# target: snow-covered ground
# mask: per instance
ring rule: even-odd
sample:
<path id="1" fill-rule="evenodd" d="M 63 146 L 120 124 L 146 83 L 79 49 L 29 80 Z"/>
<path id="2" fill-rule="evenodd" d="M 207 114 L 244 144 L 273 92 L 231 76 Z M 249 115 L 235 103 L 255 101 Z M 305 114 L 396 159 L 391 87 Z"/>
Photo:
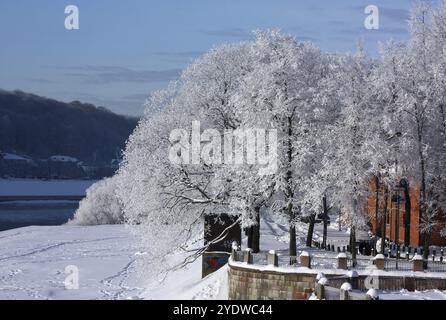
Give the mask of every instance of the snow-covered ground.
<path id="1" fill-rule="evenodd" d="M 140 277 L 138 259 L 145 250 L 125 226 L 121 225 L 80 227 L 76 226 L 29 227 L 0 232 L 0 299 L 187 299 L 227 299 L 227 267 L 201 280 L 201 259 L 184 269 L 170 273 L 163 282 L 149 282 Z M 270 219 L 262 219 L 262 250 L 277 249 L 285 251 L 287 247 L 287 229 L 277 222 Z M 384 292 L 380 294 L 381 299 L 446 299 L 446 292 L 435 291 L 423 292 L 403 292 Z M 73 266 L 78 269 L 79 289 L 67 289 L 66 282 L 69 270 L 73 270 Z M 302 244 L 304 239 L 304 226 L 299 226 L 300 235 L 298 243 Z"/>
<path id="2" fill-rule="evenodd" d="M 95 226 L 85 227 L 67 226 L 45 227 L 29 227 L 0 232 L 0 299 L 122 299 L 135 298 L 158 299 L 193 299 L 226 298 L 228 290 L 219 290 L 227 285 L 225 268 L 201 282 L 201 261 L 197 261 L 188 268 L 169 275 L 163 283 L 144 283 L 136 269 L 138 256 L 142 250 L 137 239 L 122 224 L 113 226 Z M 68 277 L 72 271 L 72 265 L 78 269 L 79 289 L 67 289 L 65 282 L 71 284 Z"/>

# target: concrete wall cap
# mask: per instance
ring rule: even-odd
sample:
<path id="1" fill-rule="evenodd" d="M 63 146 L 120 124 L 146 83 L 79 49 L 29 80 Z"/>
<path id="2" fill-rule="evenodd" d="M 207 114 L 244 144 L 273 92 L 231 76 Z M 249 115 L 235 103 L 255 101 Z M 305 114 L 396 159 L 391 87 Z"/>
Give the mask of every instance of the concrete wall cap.
<path id="1" fill-rule="evenodd" d="M 379 295 L 378 294 L 377 290 L 373 288 L 372 288 L 368 290 L 366 294 L 367 295 L 374 299 L 378 298 Z"/>
<path id="2" fill-rule="evenodd" d="M 319 285 L 326 285 L 328 283 L 328 279 L 324 277 L 323 277 L 319 279 L 318 282 Z"/>
<path id="3" fill-rule="evenodd" d="M 311 255 L 306 251 L 302 251 L 302 254 L 301 252 L 300 257 L 306 257 Z"/>
<path id="4" fill-rule="evenodd" d="M 323 273 L 318 273 L 316 277 L 316 280 L 321 280 L 319 279 L 325 278 L 325 274 Z"/>
<path id="5" fill-rule="evenodd" d="M 374 260 L 381 259 L 385 259 L 384 255 L 382 254 L 377 254 L 374 258 Z"/>
<path id="6" fill-rule="evenodd" d="M 337 256 L 337 258 L 347 258 L 347 257 L 346 253 L 341 252 L 341 254 L 340 252 Z"/>
<path id="7" fill-rule="evenodd" d="M 357 272 L 358 271 L 353 270 L 352 271 L 348 271 L 347 274 L 349 278 L 359 277 L 357 276 L 359 276 Z"/>
<path id="8" fill-rule="evenodd" d="M 423 258 L 420 254 L 417 254 L 411 259 L 415 261 L 423 260 Z"/>
<path id="9" fill-rule="evenodd" d="M 351 291 L 352 289 L 352 287 L 350 283 L 346 282 L 344 283 L 343 283 L 340 289 L 346 291 Z"/>

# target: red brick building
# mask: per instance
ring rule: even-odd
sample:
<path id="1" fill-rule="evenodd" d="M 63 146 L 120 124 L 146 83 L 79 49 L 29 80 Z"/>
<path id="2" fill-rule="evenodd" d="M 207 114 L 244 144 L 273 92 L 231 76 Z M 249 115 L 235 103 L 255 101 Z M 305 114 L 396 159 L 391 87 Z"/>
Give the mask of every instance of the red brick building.
<path id="1" fill-rule="evenodd" d="M 403 179 L 398 186 L 388 190 L 381 186 L 377 178 L 374 178 L 370 185 L 370 193 L 367 204 L 367 209 L 370 219 L 373 233 L 381 237 L 384 230 L 382 223 L 381 214 L 386 210 L 385 221 L 385 238 L 391 241 L 406 245 L 419 246 L 423 246 L 423 235 L 419 232 L 420 220 L 420 190 L 419 185 L 415 182 Z M 440 230 L 446 227 L 446 220 L 444 215 L 440 215 L 436 218 L 438 224 L 432 232 L 430 241 L 431 245 L 446 246 L 446 237 L 440 237 Z"/>

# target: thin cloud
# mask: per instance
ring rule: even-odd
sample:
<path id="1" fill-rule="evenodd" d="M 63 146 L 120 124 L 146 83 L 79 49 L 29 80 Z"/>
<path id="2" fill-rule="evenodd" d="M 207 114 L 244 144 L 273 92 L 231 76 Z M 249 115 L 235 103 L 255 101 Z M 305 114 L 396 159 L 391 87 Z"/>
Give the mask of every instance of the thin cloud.
<path id="1" fill-rule="evenodd" d="M 409 10 L 393 8 L 389 8 L 383 7 L 380 11 L 381 16 L 384 17 L 394 20 L 397 20 L 404 21 L 404 22 L 409 19 L 410 14 Z"/>
<path id="2" fill-rule="evenodd" d="M 65 74 L 67 75 L 80 78 L 86 83 L 101 84 L 106 84 L 120 82 L 151 83 L 171 81 L 179 77 L 181 70 L 179 69 L 155 70 L 136 70 L 124 67 L 108 66 L 77 66 L 65 68 L 77 72 L 70 72 Z"/>
<path id="3" fill-rule="evenodd" d="M 243 39 L 244 40 L 252 38 L 252 32 L 244 29 L 238 28 L 225 28 L 227 29 L 212 30 L 208 30 L 202 29 L 197 31 L 201 33 L 209 36 L 231 38 Z"/>
<path id="4" fill-rule="evenodd" d="M 126 95 L 121 97 L 121 99 L 125 100 L 138 101 L 144 101 L 150 97 L 150 95 L 148 94 L 134 94 L 130 95 Z"/>
<path id="5" fill-rule="evenodd" d="M 52 80 L 41 78 L 30 78 L 27 80 L 34 83 L 49 84 L 53 84 L 57 82 Z"/>
<path id="6" fill-rule="evenodd" d="M 199 56 L 205 53 L 204 51 L 190 51 L 174 52 L 170 52 L 162 51 L 160 52 L 154 52 L 154 55 L 166 57 L 172 57 L 187 58 L 191 58 Z"/>
<path id="7" fill-rule="evenodd" d="M 391 20 L 395 22 L 406 22 L 410 15 L 410 11 L 406 9 L 398 8 L 393 8 L 387 7 L 383 5 L 377 5 L 377 6 L 379 10 L 380 17 L 385 18 Z M 364 11 L 367 6 L 353 5 L 355 6 L 350 6 L 350 10 L 354 11 L 356 13 L 364 13 Z"/>

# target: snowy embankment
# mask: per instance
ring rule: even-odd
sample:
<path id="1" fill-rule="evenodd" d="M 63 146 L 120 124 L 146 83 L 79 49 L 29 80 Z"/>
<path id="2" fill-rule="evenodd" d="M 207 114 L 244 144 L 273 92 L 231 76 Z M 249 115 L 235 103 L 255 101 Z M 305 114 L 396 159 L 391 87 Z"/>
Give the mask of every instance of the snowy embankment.
<path id="1" fill-rule="evenodd" d="M 141 249 L 138 242 L 122 224 L 112 226 L 95 226 L 85 227 L 67 226 L 45 227 L 29 227 L 0 232 L 0 299 L 124 299 L 135 298 L 158 299 L 196 299 L 225 298 L 225 291 L 222 296 L 219 289 L 227 282 L 224 269 L 201 282 L 201 261 L 198 261 L 187 269 L 170 274 L 164 282 L 148 284 L 138 276 L 136 265 Z M 68 274 L 65 268 L 75 266 L 79 271 L 79 289 L 67 289 L 65 284 Z"/>

